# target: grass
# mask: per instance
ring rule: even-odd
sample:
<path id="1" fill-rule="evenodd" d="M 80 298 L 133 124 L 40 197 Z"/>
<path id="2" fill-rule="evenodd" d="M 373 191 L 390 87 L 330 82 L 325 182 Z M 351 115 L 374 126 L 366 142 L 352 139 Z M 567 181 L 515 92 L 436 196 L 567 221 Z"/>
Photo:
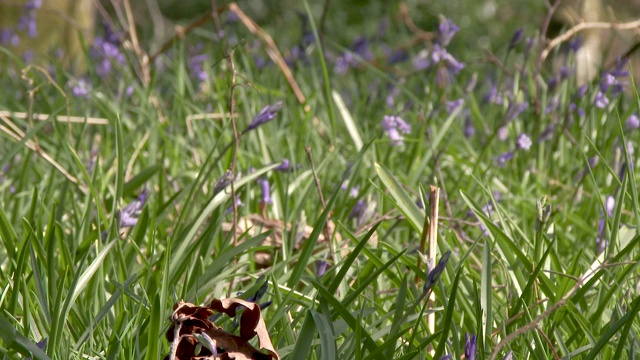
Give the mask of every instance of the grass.
<path id="1" fill-rule="evenodd" d="M 239 22 L 225 25 L 241 42 L 232 54 L 238 85 L 234 91 L 236 124 L 241 132 L 264 106 L 283 100 L 283 109 L 275 119 L 241 136 L 235 151 L 232 119 L 225 115 L 212 119 L 185 121 L 188 115 L 229 112 L 232 71 L 225 57 L 230 44 L 214 41 L 217 32 L 204 26 L 176 43 L 152 65 L 148 85 L 138 78 L 134 53 L 126 52 L 126 63 L 114 64 L 116 72 L 100 78 L 87 43 L 88 77 L 92 87 L 87 97 L 73 97 L 69 83 L 76 77 L 56 63 L 49 78 L 4 47 L 0 75 L 6 91 L 0 110 L 52 115 L 46 122 L 3 115 L 0 149 L 0 353 L 3 358 L 70 359 L 158 359 L 170 351 L 165 337 L 173 305 L 181 299 L 197 304 L 231 296 L 251 297 L 266 279 L 270 285 L 264 299 L 273 302 L 262 313 L 278 355 L 288 359 L 366 359 L 461 358 L 466 351 L 465 334 L 477 334 L 477 359 L 503 358 L 511 351 L 514 359 L 584 358 L 589 359 L 635 358 L 640 350 L 638 197 L 634 151 L 639 134 L 624 125 L 628 115 L 638 111 L 638 94 L 608 94 L 611 101 L 603 110 L 592 105 L 598 88 L 597 78 L 581 99 L 573 76 L 551 89 L 546 84 L 555 71 L 547 67 L 535 78 L 535 59 L 525 57 L 523 43 L 512 50 L 498 44 L 493 50 L 510 72 L 475 60 L 479 56 L 452 40 L 451 55 L 466 60 L 466 68 L 446 81 L 435 67 L 415 72 L 409 62 L 386 66 L 385 44 L 394 49 L 412 34 L 394 21 L 389 30 L 371 44 L 373 59 L 352 52 L 355 63 L 345 74 L 336 74 L 335 59 L 351 46 L 330 30 L 320 46 L 317 23 L 310 29 L 317 36 L 291 70 L 308 101 L 301 105 L 274 64 L 259 69 L 254 58 L 265 53 Z M 417 266 L 425 214 L 416 201 L 430 184 L 442 188 L 438 257 L 450 250 L 452 255 L 433 289 L 435 302 L 429 306 L 422 289 L 429 270 Z M 215 185 L 232 166 L 236 171 L 233 191 L 244 204 L 236 208 L 240 225 L 251 215 L 264 220 L 250 230 L 231 233 L 222 229 L 234 220 L 230 185 L 215 194 Z M 384 116 L 397 114 L 413 127 L 401 146 L 394 146 L 380 124 Z M 119 213 L 147 188 L 150 195 L 132 228 L 119 228 Z M 188 64 L 196 53 L 207 55 L 202 67 L 209 74 L 205 82 L 196 80 Z M 108 124 L 66 123 L 55 118 L 68 115 L 108 119 Z M 492 82 L 504 97 L 502 104 L 484 100 Z M 269 179 L 271 203 L 263 203 L 258 178 Z M 530 107 L 505 125 L 514 104 L 525 101 Z M 525 132 L 533 142 L 529 150 L 516 149 L 516 138 Z M 292 172 L 274 170 L 284 157 L 292 161 Z M 445 102 L 462 98 L 465 104 L 450 113 Z M 429 332 L 426 317 L 433 313 L 436 319 L 435 333 Z M 514 156 L 499 167 L 496 158 L 511 150 Z M 391 108 L 385 102 L 394 86 L 398 90 Z M 547 140 L 539 141 L 550 124 L 556 126 Z M 323 261 L 330 264 L 321 277 L 316 270 Z M 24 133 L 16 138 L 8 120 Z M 474 135 L 465 134 L 465 124 L 475 126 Z M 605 242 L 602 251 L 596 250 L 596 237 Z M 407 49 L 412 57 L 422 48 L 415 46 Z M 547 113 L 545 109 L 554 98 L 558 104 Z M 305 147 L 309 147 L 316 167 L 312 167 Z M 231 320 L 222 318 L 219 325 L 231 327 Z M 614 207 L 607 207 L 607 196 L 613 196 Z M 258 259 L 267 252 L 268 266 Z M 316 171 L 322 198 L 312 172 Z M 364 209 L 353 217 L 354 206 Z M 506 140 L 498 133 L 505 126 Z M 46 338 L 46 347 L 35 346 Z"/>

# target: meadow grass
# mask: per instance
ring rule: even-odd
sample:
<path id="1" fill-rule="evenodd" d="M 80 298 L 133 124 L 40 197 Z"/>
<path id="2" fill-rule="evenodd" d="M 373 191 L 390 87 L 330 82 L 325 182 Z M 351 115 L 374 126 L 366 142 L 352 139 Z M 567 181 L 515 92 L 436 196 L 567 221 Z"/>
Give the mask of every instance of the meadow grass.
<path id="1" fill-rule="evenodd" d="M 623 93 L 607 90 L 609 105 L 595 106 L 602 79 L 595 79 L 582 94 L 570 72 L 565 78 L 549 68 L 536 69 L 537 44 L 528 49 L 525 40 L 494 49 L 505 69 L 476 60 L 479 54 L 459 52 L 453 37 L 451 55 L 465 59 L 465 67 L 456 74 L 443 62 L 416 71 L 410 61 L 389 65 L 385 46 L 395 47 L 412 34 L 394 21 L 384 35 L 365 34 L 371 54 L 328 37 L 319 42 L 318 18 L 313 18 L 307 32 L 313 36 L 290 68 L 307 101 L 301 105 L 275 64 L 259 65 L 266 51 L 240 23 L 225 23 L 225 31 L 241 41 L 236 45 L 206 26 L 190 33 L 151 63 L 148 81 L 141 79 L 138 58 L 130 51 L 123 62 L 113 61 L 114 71 L 100 76 L 91 44 L 87 44 L 87 94 L 72 95 L 79 78 L 52 61 L 51 68 L 30 66 L 4 46 L 0 75 L 5 91 L 0 110 L 31 114 L 25 119 L 10 114 L 1 116 L 0 171 L 0 353 L 3 358 L 70 359 L 159 359 L 170 352 L 165 336 L 174 304 L 182 299 L 197 305 L 225 297 L 251 298 L 266 280 L 269 289 L 261 301 L 272 302 L 262 312 L 277 353 L 286 359 L 403 359 L 426 358 L 601 359 L 635 358 L 640 350 L 639 207 L 635 157 L 638 129 L 626 120 L 638 111 L 638 97 L 631 83 Z M 446 267 L 432 285 L 435 301 L 430 305 L 423 289 L 430 273 L 419 245 L 428 225 L 430 184 L 441 188 L 437 260 L 451 250 Z M 243 133 L 262 108 L 282 101 L 282 108 L 273 118 Z M 412 128 L 404 134 L 388 130 L 399 123 L 381 124 L 385 116 L 398 116 Z M 68 123 L 57 119 L 69 115 L 108 120 L 104 123 Z M 230 178 L 224 174 L 233 168 L 233 192 L 241 203 L 234 207 Z M 428 331 L 427 314 L 435 314 L 435 333 Z M 418 57 L 421 46 L 407 48 L 408 57 Z M 218 325 L 232 329 L 232 320 L 220 317 Z M 346 72 L 338 66 L 346 53 L 349 60 Z M 291 162 L 288 171 L 279 170 L 283 158 Z M 197 114 L 218 114 L 211 118 L 191 120 Z M 35 120 L 34 114 L 50 114 L 46 121 Z M 123 217 L 131 216 L 133 226 L 124 226 Z M 194 71 L 194 55 L 203 55 Z M 464 336 L 477 335 L 476 346 Z M 572 69 L 571 49 L 565 65 Z M 236 219 L 239 231 L 229 230 Z M 536 39 L 532 29 L 524 36 Z"/>

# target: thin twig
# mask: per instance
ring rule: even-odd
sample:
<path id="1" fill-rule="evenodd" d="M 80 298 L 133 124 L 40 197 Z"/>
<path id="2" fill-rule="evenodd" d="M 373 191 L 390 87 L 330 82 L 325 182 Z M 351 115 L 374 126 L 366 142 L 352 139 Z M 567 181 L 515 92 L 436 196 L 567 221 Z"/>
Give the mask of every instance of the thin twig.
<path id="1" fill-rule="evenodd" d="M 207 13 L 194 21 L 185 27 L 177 27 L 174 36 L 164 43 L 161 48 L 150 56 L 150 62 L 152 62 L 160 55 L 170 48 L 177 39 L 185 38 L 183 37 L 196 28 L 208 22 L 211 18 L 211 14 Z M 217 15 L 219 15 L 228 8 L 226 6 L 222 6 L 216 10 Z"/>
<path id="2" fill-rule="evenodd" d="M 606 22 L 583 22 L 576 25 L 571 28 L 564 33 L 551 40 L 541 53 L 542 60 L 544 60 L 554 48 L 562 43 L 567 41 L 576 34 L 582 31 L 592 29 L 601 29 L 624 30 L 629 30 L 640 27 L 640 19 L 624 23 Z"/>
<path id="3" fill-rule="evenodd" d="M 402 19 L 405 24 L 413 34 L 421 40 L 425 42 L 432 42 L 435 38 L 435 33 L 431 32 L 427 32 L 417 27 L 411 18 L 409 12 L 408 7 L 405 2 L 401 2 L 399 6 L 399 12 Z"/>
<path id="4" fill-rule="evenodd" d="M 490 357 L 490 360 L 495 360 L 502 348 L 505 346 L 511 341 L 520 335 L 524 334 L 537 327 L 542 320 L 548 317 L 553 313 L 566 304 L 567 300 L 584 284 L 585 280 L 591 277 L 601 269 L 607 266 L 611 266 L 614 264 L 606 264 L 599 266 L 591 272 L 586 274 L 558 301 L 529 323 L 519 328 L 512 333 L 508 335 L 494 347 L 493 351 Z"/>
<path id="5" fill-rule="evenodd" d="M 87 117 L 73 116 L 55 116 L 55 121 L 63 123 L 71 123 L 95 125 L 109 125 L 109 120 L 102 118 Z M 22 112 L 0 111 L 0 116 L 11 117 L 18 119 L 29 119 L 29 114 Z M 50 114 L 35 114 L 31 115 L 32 119 L 40 121 L 46 121 L 54 117 Z"/>
<path id="6" fill-rule="evenodd" d="M 77 178 L 72 175 L 63 167 L 32 141 L 30 139 L 25 142 L 25 144 L 28 148 L 35 152 L 51 164 L 69 180 L 73 183 L 77 185 L 79 189 L 83 194 L 87 194 L 87 190 L 85 186 L 81 184 Z M 21 130 L 7 117 L 0 115 L 0 116 L 10 128 L 0 124 L 0 131 L 4 132 L 19 142 L 23 140 L 26 134 Z"/>
<path id="7" fill-rule="evenodd" d="M 259 37 L 267 46 L 267 54 L 275 64 L 279 67 L 286 79 L 300 104 L 306 104 L 306 99 L 302 91 L 297 84 L 289 68 L 277 47 L 271 36 L 267 33 L 249 17 L 245 14 L 235 2 L 228 4 L 229 10 L 235 13 L 248 30 L 253 34 Z M 308 106 L 304 108 L 308 111 Z"/>

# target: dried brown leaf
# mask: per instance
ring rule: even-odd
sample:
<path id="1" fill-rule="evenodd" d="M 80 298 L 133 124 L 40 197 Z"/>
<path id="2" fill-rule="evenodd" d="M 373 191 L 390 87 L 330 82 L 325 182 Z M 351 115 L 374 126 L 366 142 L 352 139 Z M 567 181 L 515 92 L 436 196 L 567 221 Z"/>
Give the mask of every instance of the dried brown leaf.
<path id="1" fill-rule="evenodd" d="M 265 360 L 280 359 L 272 344 L 258 304 L 239 299 L 231 298 L 221 300 L 213 299 L 209 306 L 200 306 L 181 301 L 174 306 L 174 311 L 170 318 L 173 324 L 167 332 L 166 336 L 171 345 L 171 354 L 166 358 L 173 360 Z M 226 314 L 231 317 L 237 317 L 239 308 L 243 309 L 239 319 L 240 327 L 240 336 L 234 335 L 215 325 L 208 317 L 217 312 Z M 249 341 L 257 336 L 260 350 L 252 346 Z M 209 343 L 203 344 L 198 339 L 204 339 Z M 218 350 L 223 350 L 219 355 Z"/>

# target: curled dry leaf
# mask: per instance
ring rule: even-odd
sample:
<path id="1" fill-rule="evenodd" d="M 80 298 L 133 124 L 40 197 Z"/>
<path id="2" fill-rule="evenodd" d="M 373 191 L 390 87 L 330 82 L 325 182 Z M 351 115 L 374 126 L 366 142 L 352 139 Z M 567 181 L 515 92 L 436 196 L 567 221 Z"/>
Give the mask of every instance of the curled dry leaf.
<path id="1" fill-rule="evenodd" d="M 171 345 L 171 353 L 164 359 L 173 360 L 263 360 L 281 359 L 273 346 L 258 304 L 235 298 L 221 299 L 213 299 L 209 306 L 204 307 L 181 301 L 174 306 L 174 311 L 171 317 L 172 325 L 167 332 L 166 336 Z M 239 308 L 243 309 L 240 315 L 240 336 L 228 332 L 214 324 L 209 317 L 217 312 L 226 314 L 231 317 L 237 317 Z M 257 336 L 259 349 L 252 346 L 249 341 Z"/>

